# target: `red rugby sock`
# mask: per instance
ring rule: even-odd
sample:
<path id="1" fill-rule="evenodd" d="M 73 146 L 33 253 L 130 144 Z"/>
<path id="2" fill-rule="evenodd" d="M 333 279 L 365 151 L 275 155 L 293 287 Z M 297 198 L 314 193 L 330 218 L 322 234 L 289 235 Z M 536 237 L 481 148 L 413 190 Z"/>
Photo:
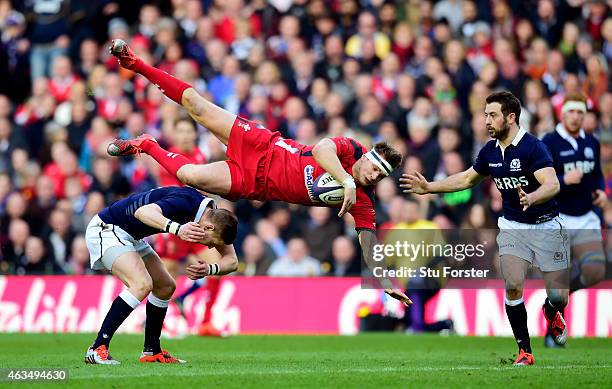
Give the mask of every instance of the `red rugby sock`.
<path id="1" fill-rule="evenodd" d="M 140 147 L 144 152 L 151 156 L 172 175 L 176 176 L 179 169 L 183 166 L 192 163 L 191 161 L 184 156 L 180 154 L 170 152 L 164 149 L 155 141 L 148 140 L 142 143 Z"/>
<path id="2" fill-rule="evenodd" d="M 149 81 L 153 83 L 168 97 L 177 103 L 181 104 L 182 93 L 192 86 L 176 78 L 161 70 L 146 64 L 140 59 L 138 59 L 135 64 L 133 70 L 145 76 Z"/>

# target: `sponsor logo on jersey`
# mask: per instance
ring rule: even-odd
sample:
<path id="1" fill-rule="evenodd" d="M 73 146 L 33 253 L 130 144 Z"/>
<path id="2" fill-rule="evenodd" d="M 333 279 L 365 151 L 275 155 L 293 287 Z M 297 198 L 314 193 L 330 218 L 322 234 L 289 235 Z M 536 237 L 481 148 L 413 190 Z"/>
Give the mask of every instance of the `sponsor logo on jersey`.
<path id="1" fill-rule="evenodd" d="M 316 199 L 313 193 L 312 189 L 314 181 L 313 172 L 314 174 L 314 167 L 311 165 L 306 165 L 304 169 L 304 178 L 305 184 L 309 197 L 311 201 L 316 202 Z"/>
<path id="2" fill-rule="evenodd" d="M 592 148 L 590 147 L 585 147 L 584 152 L 584 154 L 585 158 L 590 159 L 594 159 L 594 152 Z"/>
<path id="3" fill-rule="evenodd" d="M 503 190 L 516 189 L 519 184 L 523 187 L 527 187 L 529 183 L 525 176 L 520 177 L 513 177 L 493 178 L 495 184 L 499 190 Z"/>
<path id="4" fill-rule="evenodd" d="M 580 170 L 583 174 L 587 174 L 592 172 L 595 168 L 595 161 L 571 161 L 573 162 L 568 162 L 563 165 L 564 169 L 564 173 L 566 173 L 572 170 L 576 169 Z"/>
<path id="5" fill-rule="evenodd" d="M 502 163 L 489 163 L 489 167 L 501 167 L 502 165 Z"/>
<path id="6" fill-rule="evenodd" d="M 564 150 L 559 153 L 561 157 L 565 157 L 567 156 L 574 155 L 575 153 L 575 151 L 573 150 Z"/>
<path id="7" fill-rule="evenodd" d="M 514 159 L 513 158 L 510 164 L 510 171 L 520 171 L 521 169 L 521 164 L 519 159 L 517 158 Z"/>

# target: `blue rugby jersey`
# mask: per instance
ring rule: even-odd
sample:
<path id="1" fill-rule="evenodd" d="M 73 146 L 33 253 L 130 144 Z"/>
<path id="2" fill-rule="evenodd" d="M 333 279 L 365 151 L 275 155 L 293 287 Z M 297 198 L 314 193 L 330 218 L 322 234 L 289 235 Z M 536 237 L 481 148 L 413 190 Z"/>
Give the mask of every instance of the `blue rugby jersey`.
<path id="1" fill-rule="evenodd" d="M 135 211 L 142 206 L 149 204 L 157 204 L 161 209 L 164 216 L 178 223 L 183 224 L 192 221 L 198 222 L 208 206 L 215 208 L 214 200 L 203 195 L 195 189 L 188 187 L 171 187 L 155 188 L 148 191 L 131 195 L 105 208 L 98 214 L 104 223 L 116 225 L 126 231 L 136 240 L 162 232 L 157 229 L 146 225 L 134 216 Z"/>
<path id="2" fill-rule="evenodd" d="M 594 136 L 587 134 L 581 129 L 577 138 L 572 137 L 560 122 L 554 131 L 547 134 L 542 140 L 546 145 L 552 155 L 554 167 L 561 185 L 561 190 L 557 198 L 560 212 L 572 216 L 584 215 L 593 209 L 592 198 L 592 192 L 598 189 L 604 189 L 604 180 L 600 160 L 600 144 Z M 563 175 L 575 168 L 581 170 L 583 174 L 581 182 L 574 185 L 566 185 L 563 181 Z"/>
<path id="3" fill-rule="evenodd" d="M 538 205 L 531 206 L 524 212 L 519 200 L 517 187 L 519 184 L 526 193 L 534 192 L 540 185 L 534 175 L 537 170 L 553 166 L 549 151 L 541 141 L 521 128 L 510 145 L 508 145 L 504 151 L 497 140 L 491 140 L 481 149 L 473 166 L 476 172 L 484 176 L 490 175 L 502 195 L 503 203 L 503 215 L 506 219 L 522 223 L 535 224 L 550 220 L 558 215 L 558 208 L 554 199 Z"/>

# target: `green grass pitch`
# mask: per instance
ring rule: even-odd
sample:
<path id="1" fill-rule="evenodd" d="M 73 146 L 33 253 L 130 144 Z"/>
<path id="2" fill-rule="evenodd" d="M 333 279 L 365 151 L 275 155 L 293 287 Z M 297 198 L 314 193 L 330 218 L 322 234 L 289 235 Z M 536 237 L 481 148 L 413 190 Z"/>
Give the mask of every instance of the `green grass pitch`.
<path id="1" fill-rule="evenodd" d="M 569 339 L 568 349 L 550 350 L 542 348 L 542 338 L 533 339 L 536 367 L 513 367 L 510 361 L 516 347 L 511 338 L 412 336 L 400 334 L 370 334 L 351 337 L 329 336 L 239 336 L 222 339 L 190 337 L 178 340 L 163 340 L 161 345 L 179 357 L 189 361 L 186 365 L 141 364 L 137 362 L 141 349 L 143 336 L 118 334 L 111 343 L 111 355 L 123 363 L 118 366 L 84 365 L 83 360 L 84 352 L 93 339 L 93 334 L 0 334 L 0 368 L 54 367 L 69 368 L 69 381 L 58 385 L 46 384 L 42 387 L 123 388 L 190 388 L 211 387 L 268 388 L 321 387 L 394 388 L 468 387 L 575 388 L 610 388 L 612 384 L 612 339 Z M 29 385 L 0 384 L 4 387 L 33 387 Z"/>

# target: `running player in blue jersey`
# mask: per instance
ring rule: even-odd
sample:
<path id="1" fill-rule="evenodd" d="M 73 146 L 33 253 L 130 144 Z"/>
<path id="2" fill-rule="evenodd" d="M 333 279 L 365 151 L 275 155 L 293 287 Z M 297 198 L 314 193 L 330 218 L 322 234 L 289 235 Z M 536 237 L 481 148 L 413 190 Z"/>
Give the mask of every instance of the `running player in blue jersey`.
<path id="1" fill-rule="evenodd" d="M 586 97 L 580 93 L 565 95 L 562 111 L 562 120 L 551 133 L 542 138 L 552 155 L 554 167 L 561 186 L 560 192 L 556 199 L 559 205 L 560 215 L 564 220 L 568 228 L 572 258 L 579 263 L 572 267 L 577 271 L 572 275 L 570 283 L 570 293 L 583 288 L 595 285 L 605 277 L 605 259 L 600 219 L 594 211 L 595 207 L 604 208 L 607 203 L 607 197 L 604 191 L 604 179 L 600 162 L 600 146 L 598 140 L 592 135 L 584 133 L 582 126 L 587 109 Z M 544 342 L 547 347 L 557 346 L 548 332 Z M 545 301 L 544 308 L 549 303 Z"/>
<path id="2" fill-rule="evenodd" d="M 209 275 L 224 275 L 237 270 L 238 260 L 232 244 L 237 234 L 237 218 L 229 211 L 217 208 L 213 200 L 190 187 L 164 187 L 133 195 L 119 201 L 104 209 L 90 221 L 86 231 L 86 238 L 92 269 L 108 269 L 123 282 L 127 287 L 113 302 L 91 347 L 87 351 L 84 362 L 94 364 L 120 364 L 108 354 L 109 344 L 115 331 L 147 295 L 144 349 L 139 362 L 181 363 L 185 361 L 173 357 L 160 347 L 160 336 L 169 301 L 175 289 L 175 283 L 158 256 L 144 238 L 164 231 L 176 235 L 186 241 L 200 243 L 218 252 L 216 263 L 201 263 L 189 266 L 185 271 L 192 280 Z"/>
<path id="3" fill-rule="evenodd" d="M 512 93 L 504 91 L 490 94 L 486 100 L 485 115 L 487 128 L 492 139 L 481 150 L 473 166 L 465 171 L 448 177 L 438 182 L 428 182 L 420 173 L 404 174 L 400 181 L 406 192 L 419 194 L 455 192 L 474 186 L 487 176 L 491 176 L 495 184 L 502 194 L 503 202 L 503 215 L 498 221 L 500 232 L 497 238 L 499 249 L 502 275 L 505 281 L 506 297 L 506 310 L 519 350 L 515 365 L 534 365 L 527 323 L 527 314 L 523 300 L 523 288 L 526 272 L 531 264 L 540 268 L 543 274 L 550 303 L 546 315 L 557 342 L 564 343 L 566 339 L 566 325 L 559 311 L 567 305 L 568 293 L 561 281 L 567 277 L 569 264 L 567 234 L 558 213 L 557 204 L 553 198 L 559 191 L 559 183 L 553 167 L 551 157 L 545 145 L 518 125 L 521 107 L 520 102 Z"/>

